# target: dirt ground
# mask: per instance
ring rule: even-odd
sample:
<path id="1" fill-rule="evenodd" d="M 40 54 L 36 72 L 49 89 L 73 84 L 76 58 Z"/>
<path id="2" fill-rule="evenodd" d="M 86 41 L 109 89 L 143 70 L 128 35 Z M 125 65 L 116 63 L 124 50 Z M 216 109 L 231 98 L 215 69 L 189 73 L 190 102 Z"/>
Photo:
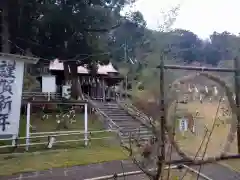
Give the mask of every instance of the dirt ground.
<path id="1" fill-rule="evenodd" d="M 196 135 L 195 135 L 190 132 L 186 132 L 183 137 L 179 138 L 178 137 L 178 141 L 181 146 L 185 151 L 195 155 L 203 139 L 205 133 L 204 128 L 205 130 L 204 125 L 208 130 L 212 130 L 213 124 L 215 117 L 216 117 L 222 120 L 217 120 L 217 124 L 219 124 L 219 126 L 214 126 L 214 130 L 212 134 L 207 148 L 206 155 L 207 156 L 217 156 L 223 149 L 223 147 L 226 141 L 227 135 L 229 131 L 229 127 L 230 127 L 228 123 L 224 118 L 229 119 L 229 117 L 223 117 L 220 109 L 217 114 L 218 102 L 205 102 L 201 104 L 200 102 L 191 102 L 187 104 L 180 104 L 177 108 L 187 113 L 191 113 L 194 117 L 196 113 L 197 110 L 199 113 L 198 117 L 194 118 L 196 123 L 196 128 L 195 126 L 196 132 L 201 132 Z M 231 146 L 229 154 L 230 153 L 237 153 L 237 149 L 236 138 L 234 142 Z M 201 154 L 202 154 L 205 148 L 207 140 L 206 140 L 202 149 L 201 150 Z M 221 123 L 225 121 L 227 123 Z M 220 105 L 223 106 L 223 104 Z M 208 135 L 209 137 L 209 132 Z"/>
<path id="2" fill-rule="evenodd" d="M 200 102 L 191 102 L 187 104 L 182 104 L 178 106 L 178 110 L 184 111 L 186 113 L 190 113 L 195 116 L 197 110 L 199 113 L 199 117 L 195 119 L 196 131 L 200 132 L 193 135 L 190 131 L 183 134 L 179 134 L 177 139 L 179 144 L 182 149 L 190 155 L 195 156 L 198 150 L 203 139 L 205 133 L 204 126 L 211 131 L 213 124 L 215 117 L 220 118 L 217 121 L 218 126 L 214 126 L 214 130 L 212 134 L 209 142 L 207 148 L 205 156 L 206 157 L 218 156 L 221 152 L 226 141 L 230 126 L 228 121 L 231 120 L 231 117 L 222 117 L 221 107 L 217 113 L 218 102 L 205 102 L 201 104 Z M 229 160 L 222 162 L 218 162 L 224 165 L 233 170 L 240 172 L 240 160 Z M 231 145 L 228 153 L 233 154 L 237 154 L 237 142 L 236 137 L 234 141 Z M 198 157 L 202 157 L 204 151 L 206 146 L 207 138 L 206 138 L 201 149 L 198 154 Z M 220 107 L 222 106 L 226 106 L 226 104 L 221 103 Z M 208 135 L 209 137 L 209 132 Z"/>

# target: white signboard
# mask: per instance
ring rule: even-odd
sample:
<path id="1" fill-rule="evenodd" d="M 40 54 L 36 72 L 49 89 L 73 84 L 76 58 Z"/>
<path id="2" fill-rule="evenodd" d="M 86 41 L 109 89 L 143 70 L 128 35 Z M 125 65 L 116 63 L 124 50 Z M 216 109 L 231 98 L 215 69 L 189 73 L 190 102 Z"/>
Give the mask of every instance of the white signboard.
<path id="1" fill-rule="evenodd" d="M 49 75 L 47 76 L 42 76 L 42 92 L 47 93 L 53 92 L 52 93 L 56 92 L 56 77 L 54 76 Z"/>
<path id="2" fill-rule="evenodd" d="M 182 133 L 183 132 L 188 130 L 188 120 L 185 118 L 181 118 L 183 119 L 179 119 L 179 129 Z"/>
<path id="3" fill-rule="evenodd" d="M 69 85 L 63 85 L 62 88 L 62 97 L 67 98 L 65 99 L 70 99 L 71 97 L 71 86 Z"/>
<path id="4" fill-rule="evenodd" d="M 8 60 L 4 58 L 0 58 L 0 135 L 18 135 L 19 126 L 20 114 L 21 105 L 22 89 L 23 80 L 24 62 L 22 61 L 16 61 Z"/>

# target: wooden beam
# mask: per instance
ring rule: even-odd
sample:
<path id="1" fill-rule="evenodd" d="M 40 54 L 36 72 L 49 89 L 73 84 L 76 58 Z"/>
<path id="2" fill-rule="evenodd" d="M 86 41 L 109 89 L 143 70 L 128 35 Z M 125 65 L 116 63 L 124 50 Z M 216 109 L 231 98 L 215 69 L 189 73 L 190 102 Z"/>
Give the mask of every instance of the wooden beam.
<path id="1" fill-rule="evenodd" d="M 86 100 L 53 100 L 49 101 L 45 100 L 22 100 L 22 103 L 25 104 L 29 103 L 34 104 L 59 104 L 63 105 L 61 104 L 70 105 L 84 105 L 89 102 Z"/>
<path id="2" fill-rule="evenodd" d="M 163 163 L 165 160 L 165 141 L 166 143 L 165 134 L 166 119 L 165 112 L 166 114 L 165 105 L 165 100 L 164 83 L 164 61 L 163 57 L 161 57 L 160 72 L 160 97 L 159 102 L 161 115 L 160 113 L 160 125 L 161 131 L 159 135 L 157 133 L 157 139 L 160 134 L 160 146 L 161 151 L 160 158 L 162 158 L 157 161 L 162 161 L 161 164 L 158 165 L 157 175 L 155 176 L 159 177 L 162 173 L 162 167 L 164 163 Z"/>
<path id="3" fill-rule="evenodd" d="M 238 69 L 226 68 L 219 68 L 201 67 L 187 66 L 171 65 L 164 65 L 164 69 L 172 69 L 187 70 L 199 71 L 218 72 L 236 72 L 237 70 Z M 160 64 L 159 66 L 156 67 L 159 68 L 160 68 Z"/>
<path id="4" fill-rule="evenodd" d="M 240 87 L 240 81 L 239 83 L 240 74 L 239 69 L 240 69 L 239 59 L 237 56 L 234 60 L 234 67 L 239 70 L 237 71 L 234 73 L 235 87 L 235 92 L 236 96 L 235 101 L 237 109 L 237 111 L 239 111 L 240 103 L 240 93 L 239 95 Z M 237 142 L 238 154 L 240 154 L 240 116 L 238 112 L 237 114 Z"/>
<path id="5" fill-rule="evenodd" d="M 0 57 L 1 57 L 13 60 L 18 60 L 22 61 L 26 63 L 32 64 L 36 64 L 38 62 L 39 58 L 37 58 L 26 56 L 19 55 L 15 54 L 3 53 L 0 52 Z"/>

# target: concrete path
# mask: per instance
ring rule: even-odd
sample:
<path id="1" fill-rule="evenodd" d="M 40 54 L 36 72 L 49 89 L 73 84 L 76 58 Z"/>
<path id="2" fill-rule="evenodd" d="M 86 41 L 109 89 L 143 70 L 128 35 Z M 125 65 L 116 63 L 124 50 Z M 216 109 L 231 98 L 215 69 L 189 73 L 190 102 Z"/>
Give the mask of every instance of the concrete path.
<path id="1" fill-rule="evenodd" d="M 24 173 L 12 176 L 0 177 L 0 180 L 83 180 L 88 178 L 92 178 L 96 177 L 121 173 L 126 172 L 134 171 L 138 171 L 139 169 L 129 161 L 112 161 L 103 163 L 86 165 L 82 166 L 77 166 L 66 168 L 59 168 L 43 171 L 38 172 Z M 235 172 L 225 167 L 218 164 L 209 164 L 203 166 L 201 172 L 202 173 L 207 176 L 211 179 L 216 180 L 240 180 L 240 173 Z M 124 180 L 144 180 L 147 178 L 143 175 L 138 175 L 134 176 L 129 176 Z M 191 167 L 198 171 L 198 166 L 193 166 Z M 117 180 L 123 179 L 122 177 Z"/>
<path id="2" fill-rule="evenodd" d="M 230 169 L 222 165 L 214 163 L 215 164 L 206 164 L 202 166 L 200 172 L 206 176 L 212 179 L 213 180 L 240 180 L 240 172 L 237 172 Z M 191 166 L 191 168 L 196 169 L 194 170 L 199 171 L 199 166 Z"/>
<path id="3" fill-rule="evenodd" d="M 1 180 L 32 180 L 83 180 L 88 178 L 92 178 L 107 175 L 111 175 L 115 173 L 117 174 L 119 173 L 123 173 L 123 171 L 134 171 L 138 170 L 136 166 L 134 165 L 129 161 L 117 161 L 110 161 L 112 162 L 107 162 L 103 163 L 86 165 L 82 166 L 77 166 L 66 168 L 59 168 L 43 171 L 38 172 L 24 173 L 13 176 L 4 177 L 0 177 Z"/>

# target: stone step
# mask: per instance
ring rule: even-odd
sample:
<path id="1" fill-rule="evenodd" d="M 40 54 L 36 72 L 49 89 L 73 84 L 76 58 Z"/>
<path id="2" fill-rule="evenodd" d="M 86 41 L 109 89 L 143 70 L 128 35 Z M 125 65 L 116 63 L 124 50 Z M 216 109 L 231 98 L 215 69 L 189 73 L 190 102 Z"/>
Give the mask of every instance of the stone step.
<path id="1" fill-rule="evenodd" d="M 117 112 L 113 113 L 109 113 L 105 111 L 103 111 L 104 113 L 110 116 L 122 116 L 133 117 L 128 114 L 120 112 L 121 113 Z"/>
<path id="2" fill-rule="evenodd" d="M 103 109 L 108 112 L 110 111 L 111 112 L 123 112 L 128 113 L 123 109 L 121 109 L 117 108 L 119 109 L 109 108 L 107 109 Z"/>
<path id="3" fill-rule="evenodd" d="M 124 132 L 137 133 L 142 135 L 151 134 L 153 133 L 151 131 L 141 130 L 140 131 L 137 129 L 132 129 L 131 131 L 128 129 L 121 129 L 121 133 L 122 132 L 126 133 Z"/>
<path id="4" fill-rule="evenodd" d="M 125 118 L 123 117 L 130 117 L 128 118 L 133 119 L 135 118 L 127 114 L 111 114 L 104 112 L 106 114 L 110 117 L 117 118 L 118 117 L 123 118 L 121 117 Z"/>
<path id="5" fill-rule="evenodd" d="M 137 134 L 131 134 L 131 137 L 134 137 L 134 139 L 147 139 L 147 140 L 152 138 L 154 136 L 150 135 L 140 136 Z M 127 139 L 128 141 L 130 137 L 129 134 L 122 134 L 121 138 L 122 136 L 122 139 Z"/>
<path id="6" fill-rule="evenodd" d="M 99 109 L 103 112 L 113 114 L 125 114 L 129 115 L 126 111 L 122 110 L 118 110 L 108 109 L 102 110 L 104 109 Z"/>
<path id="7" fill-rule="evenodd" d="M 135 124 L 134 122 L 126 123 L 119 123 L 115 122 L 119 127 L 129 129 L 139 129 L 140 128 L 140 124 Z"/>
<path id="8" fill-rule="evenodd" d="M 142 130 L 138 133 L 141 135 L 148 135 L 153 133 L 150 131 Z"/>
<path id="9" fill-rule="evenodd" d="M 142 125 L 140 123 L 134 120 L 128 119 L 127 120 L 121 119 L 112 119 L 112 121 L 119 125 L 132 125 L 136 127 L 140 127 Z"/>
<path id="10" fill-rule="evenodd" d="M 135 119 L 135 118 L 129 115 L 123 114 L 110 114 L 104 113 L 106 114 L 110 117 L 115 118 L 119 118 L 117 119 L 122 118 L 130 118 L 131 120 Z M 136 119 L 135 121 L 137 121 Z"/>
<path id="11" fill-rule="evenodd" d="M 109 115 L 110 116 L 129 116 L 132 117 L 130 115 L 125 112 L 114 112 L 110 111 L 112 112 L 103 111 L 104 113 Z"/>
<path id="12" fill-rule="evenodd" d="M 117 105 L 98 105 L 99 108 L 121 108 Z"/>
<path id="13" fill-rule="evenodd" d="M 143 142 L 147 141 L 153 137 L 151 136 L 141 136 L 143 137 L 139 137 L 138 141 L 139 139 L 140 142 L 145 141 Z M 123 136 L 122 141 L 122 142 L 127 143 L 129 143 L 129 137 L 127 136 Z"/>
<path id="14" fill-rule="evenodd" d="M 137 132 L 131 132 L 125 131 L 121 131 L 121 133 L 122 135 L 129 136 L 130 134 L 139 136 L 140 137 L 148 137 L 152 136 L 152 132 L 151 134 L 150 132 L 145 134 L 140 134 Z"/>
<path id="15" fill-rule="evenodd" d="M 100 107 L 99 109 L 103 111 L 118 111 L 127 112 L 125 110 L 121 109 L 118 107 L 114 108 L 106 107 Z"/>
<path id="16" fill-rule="evenodd" d="M 125 127 L 128 129 L 132 128 L 131 129 L 133 128 L 138 129 L 140 128 L 142 130 L 148 130 L 146 127 L 140 124 L 132 124 L 135 126 L 130 126 L 130 123 L 129 125 Z M 122 125 L 128 125 L 126 124 L 120 124 Z M 117 123 L 119 124 L 121 123 Z"/>
<path id="17" fill-rule="evenodd" d="M 134 122 L 140 124 L 142 124 L 131 117 L 124 117 L 114 116 L 116 117 L 112 116 L 107 116 L 114 121 L 123 122 Z"/>
<path id="18" fill-rule="evenodd" d="M 152 132 L 148 130 L 149 129 L 140 123 L 142 122 L 140 122 L 135 119 L 130 115 L 116 103 L 111 103 L 95 102 L 95 105 L 103 112 L 114 122 L 121 128 L 120 132 L 122 137 L 124 141 L 129 141 L 129 139 L 128 139 L 130 134 L 134 135 L 136 137 L 140 136 L 138 137 L 142 140 L 147 140 L 152 137 Z"/>
<path id="19" fill-rule="evenodd" d="M 98 106 L 99 108 L 108 109 L 123 109 L 118 106 L 112 105 L 114 106 Z"/>
<path id="20" fill-rule="evenodd" d="M 141 136 L 147 136 L 145 135 L 149 136 L 147 135 L 152 135 L 152 132 L 144 132 L 144 133 L 140 131 L 141 132 L 137 131 L 128 131 L 124 130 L 126 131 L 123 130 L 119 131 L 123 134 L 131 134 L 129 133 L 134 134 Z"/>
<path id="21" fill-rule="evenodd" d="M 129 133 L 131 129 L 131 132 L 140 132 L 138 131 L 142 132 L 140 133 L 151 132 L 145 129 L 141 128 L 140 127 L 140 131 L 138 127 L 131 127 L 127 126 L 129 127 L 120 126 L 121 129 L 122 127 L 122 131 L 129 131 Z"/>
<path id="22" fill-rule="evenodd" d="M 113 116 L 109 115 L 108 117 L 112 119 L 112 120 L 121 121 L 128 121 L 126 122 L 130 121 L 139 122 L 131 117 L 127 116 Z"/>
<path id="23" fill-rule="evenodd" d="M 138 127 L 140 127 L 142 124 L 139 122 L 135 120 L 130 118 L 126 119 L 122 118 L 112 118 L 110 117 L 112 120 L 113 121 L 117 123 L 118 124 L 132 124 Z"/>
<path id="24" fill-rule="evenodd" d="M 130 116 L 115 116 L 109 115 L 107 116 L 114 120 L 118 120 L 122 121 L 120 120 L 125 121 L 132 121 L 139 122 L 132 117 Z"/>
<path id="25" fill-rule="evenodd" d="M 97 104 L 99 106 L 118 106 L 118 107 L 120 106 L 116 103 L 94 103 Z"/>

